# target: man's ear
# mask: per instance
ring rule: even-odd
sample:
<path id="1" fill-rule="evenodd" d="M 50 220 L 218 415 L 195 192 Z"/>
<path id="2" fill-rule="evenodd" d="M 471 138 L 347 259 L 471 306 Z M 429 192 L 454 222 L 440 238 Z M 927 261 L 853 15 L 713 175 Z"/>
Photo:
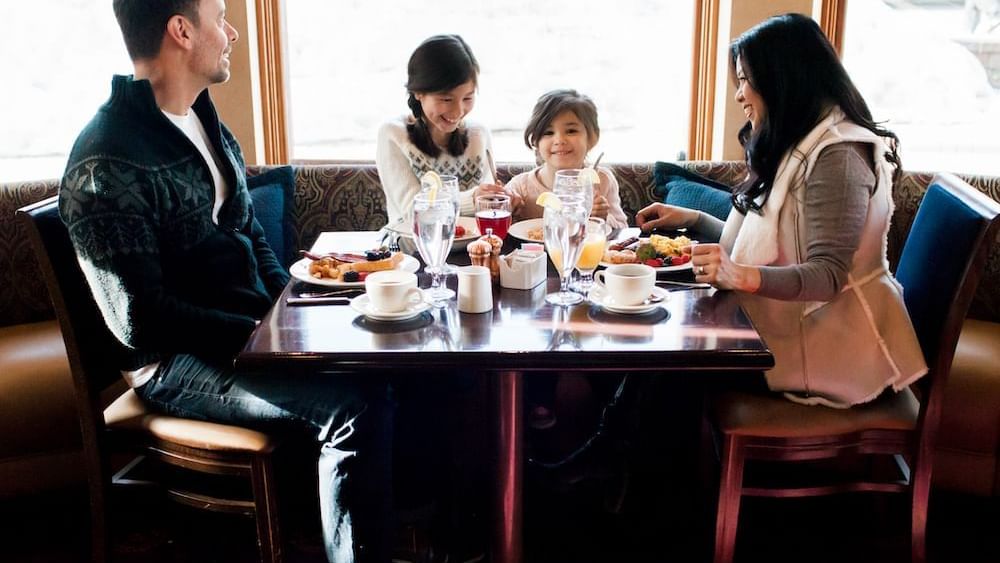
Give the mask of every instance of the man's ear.
<path id="1" fill-rule="evenodd" d="M 179 46 L 185 49 L 191 48 L 192 40 L 192 32 L 193 24 L 189 19 L 180 14 L 175 14 L 168 20 L 164 37 L 165 40 L 170 40 Z"/>

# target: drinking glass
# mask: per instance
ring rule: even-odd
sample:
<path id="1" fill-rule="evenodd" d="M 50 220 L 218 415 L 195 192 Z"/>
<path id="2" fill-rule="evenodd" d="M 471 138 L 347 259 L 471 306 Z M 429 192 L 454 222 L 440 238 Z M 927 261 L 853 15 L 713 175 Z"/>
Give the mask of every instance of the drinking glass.
<path id="1" fill-rule="evenodd" d="M 579 275 L 577 280 L 571 285 L 574 290 L 583 294 L 588 294 L 593 284 L 593 273 L 603 257 L 607 244 L 607 228 L 604 219 L 597 217 L 590 217 L 587 221 L 585 237 L 582 250 L 576 264 L 576 269 Z"/>
<path id="2" fill-rule="evenodd" d="M 477 197 L 475 201 L 476 210 L 475 215 L 478 229 L 481 234 L 487 234 L 487 229 L 492 229 L 492 233 L 501 239 L 505 239 L 512 221 L 510 196 L 502 194 L 491 194 Z"/>
<path id="3" fill-rule="evenodd" d="M 561 205 L 559 209 L 546 206 L 543 215 L 544 240 L 547 251 L 560 276 L 560 292 L 546 295 L 546 301 L 554 305 L 567 306 L 581 302 L 583 298 L 580 294 L 570 291 L 569 286 L 570 276 L 582 250 L 585 237 L 589 210 L 585 208 L 583 197 L 577 194 L 562 193 L 557 195 Z"/>
<path id="4" fill-rule="evenodd" d="M 584 204 L 586 211 L 589 216 L 593 206 L 594 195 L 593 184 L 588 180 L 581 176 L 582 169 L 566 169 L 557 171 L 553 186 L 553 192 L 557 194 L 564 193 L 574 193 L 580 195 L 584 198 Z"/>
<path id="5" fill-rule="evenodd" d="M 442 183 L 441 189 L 449 196 L 454 205 L 456 218 L 459 214 L 460 203 L 459 200 L 459 187 L 457 175 L 438 175 Z M 457 268 L 444 261 L 440 267 L 425 267 L 425 271 L 432 273 L 441 267 L 442 276 L 452 275 L 457 273 Z M 421 184 L 421 193 L 426 193 L 430 189 L 430 185 L 422 181 Z M 439 193 L 438 195 L 444 195 Z"/>
<path id="6" fill-rule="evenodd" d="M 442 266 L 451 249 L 453 243 L 456 218 L 456 207 L 451 198 L 444 194 L 432 194 L 423 191 L 414 198 L 413 209 L 413 233 L 418 250 L 426 266 L 425 270 L 432 274 L 432 284 L 428 294 L 435 306 L 442 307 L 445 301 L 454 297 L 455 293 L 441 283 L 444 272 Z"/>

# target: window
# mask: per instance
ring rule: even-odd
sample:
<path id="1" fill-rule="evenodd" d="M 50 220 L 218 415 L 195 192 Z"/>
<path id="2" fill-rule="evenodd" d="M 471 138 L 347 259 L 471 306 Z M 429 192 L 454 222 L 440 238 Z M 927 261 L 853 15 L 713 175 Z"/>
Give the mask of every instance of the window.
<path id="1" fill-rule="evenodd" d="M 109 95 L 112 75 L 133 72 L 110 3 L 102 3 L 95 7 L 93 0 L 64 0 L 56 7 L 48 2 L 4 2 L 2 10 L 6 27 L 0 38 L 0 76 L 14 78 L 4 86 L 4 100 L 0 107 L 0 121 L 3 125 L 3 133 L 0 137 L 0 182 L 61 177 L 75 138 Z"/>
<path id="2" fill-rule="evenodd" d="M 522 143 L 523 130 L 538 95 L 555 88 L 575 88 L 596 100 L 602 133 L 600 143 L 590 156 L 606 151 L 605 162 L 649 161 L 675 158 L 688 144 L 694 2 L 576 0 L 477 2 L 446 0 L 386 4 L 362 0 L 331 2 L 324 0 L 298 0 L 286 3 L 291 157 L 296 160 L 374 160 L 377 130 L 384 120 L 406 113 L 406 63 L 413 49 L 425 38 L 440 33 L 458 33 L 469 43 L 481 66 L 477 104 L 469 117 L 491 128 L 498 161 L 534 161 L 533 154 Z"/>
<path id="3" fill-rule="evenodd" d="M 847 9 L 844 40 L 844 64 L 871 108 L 874 117 L 900 136 L 903 165 L 908 170 L 945 171 L 1000 175 L 1000 136 L 996 127 L 1000 122 L 1000 0 L 920 0 L 849 2 Z"/>

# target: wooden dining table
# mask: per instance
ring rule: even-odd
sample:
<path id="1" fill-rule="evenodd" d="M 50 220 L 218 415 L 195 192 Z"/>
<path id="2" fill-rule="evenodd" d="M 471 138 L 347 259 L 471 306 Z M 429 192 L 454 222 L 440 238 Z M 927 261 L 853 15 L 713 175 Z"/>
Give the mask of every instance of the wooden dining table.
<path id="1" fill-rule="evenodd" d="M 459 312 L 454 299 L 408 320 L 392 322 L 370 320 L 347 305 L 289 305 L 286 299 L 312 287 L 294 278 L 249 339 L 236 361 L 239 369 L 254 370 L 357 372 L 413 371 L 426 373 L 429 369 L 466 370 L 490 378 L 496 415 L 492 423 L 496 464 L 494 522 L 491 546 L 493 562 L 512 563 L 523 561 L 522 504 L 524 458 L 523 447 L 524 428 L 523 382 L 534 373 L 571 370 L 592 373 L 650 372 L 667 376 L 683 374 L 708 376 L 758 374 L 774 366 L 773 356 L 739 305 L 737 294 L 711 289 L 672 290 L 658 308 L 641 315 L 614 314 L 588 302 L 568 307 L 555 307 L 545 302 L 546 293 L 557 291 L 560 284 L 552 269 L 547 280 L 530 290 L 510 289 L 493 284 L 493 310 L 476 314 Z M 375 232 L 324 232 L 312 248 L 313 252 L 354 251 L 377 247 L 381 235 Z M 470 263 L 467 254 L 456 250 L 448 261 L 457 265 Z M 429 285 L 429 277 L 420 273 L 421 287 Z M 455 289 L 455 276 L 449 276 L 448 284 Z M 504 246 L 508 249 L 518 241 L 508 240 Z"/>

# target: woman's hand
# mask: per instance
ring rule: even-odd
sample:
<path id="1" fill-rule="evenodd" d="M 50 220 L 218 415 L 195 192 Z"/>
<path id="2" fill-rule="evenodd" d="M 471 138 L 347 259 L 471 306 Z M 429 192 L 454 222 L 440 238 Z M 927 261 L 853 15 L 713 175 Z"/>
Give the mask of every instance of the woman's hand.
<path id="1" fill-rule="evenodd" d="M 757 291 L 761 284 L 760 270 L 756 267 L 743 265 L 732 262 L 727 253 L 719 244 L 695 244 L 688 247 L 687 251 L 692 255 L 691 261 L 696 281 L 711 284 L 721 289 L 735 290 L 753 293 Z"/>
<path id="2" fill-rule="evenodd" d="M 606 219 L 610 208 L 608 201 L 604 196 L 596 195 L 594 197 L 592 209 L 590 215 L 605 219 Z"/>
<path id="3" fill-rule="evenodd" d="M 682 207 L 658 203 L 654 203 L 640 210 L 636 216 L 636 223 L 644 233 L 657 228 L 666 229 L 674 229 L 693 225 L 698 219 L 698 211 Z"/>

